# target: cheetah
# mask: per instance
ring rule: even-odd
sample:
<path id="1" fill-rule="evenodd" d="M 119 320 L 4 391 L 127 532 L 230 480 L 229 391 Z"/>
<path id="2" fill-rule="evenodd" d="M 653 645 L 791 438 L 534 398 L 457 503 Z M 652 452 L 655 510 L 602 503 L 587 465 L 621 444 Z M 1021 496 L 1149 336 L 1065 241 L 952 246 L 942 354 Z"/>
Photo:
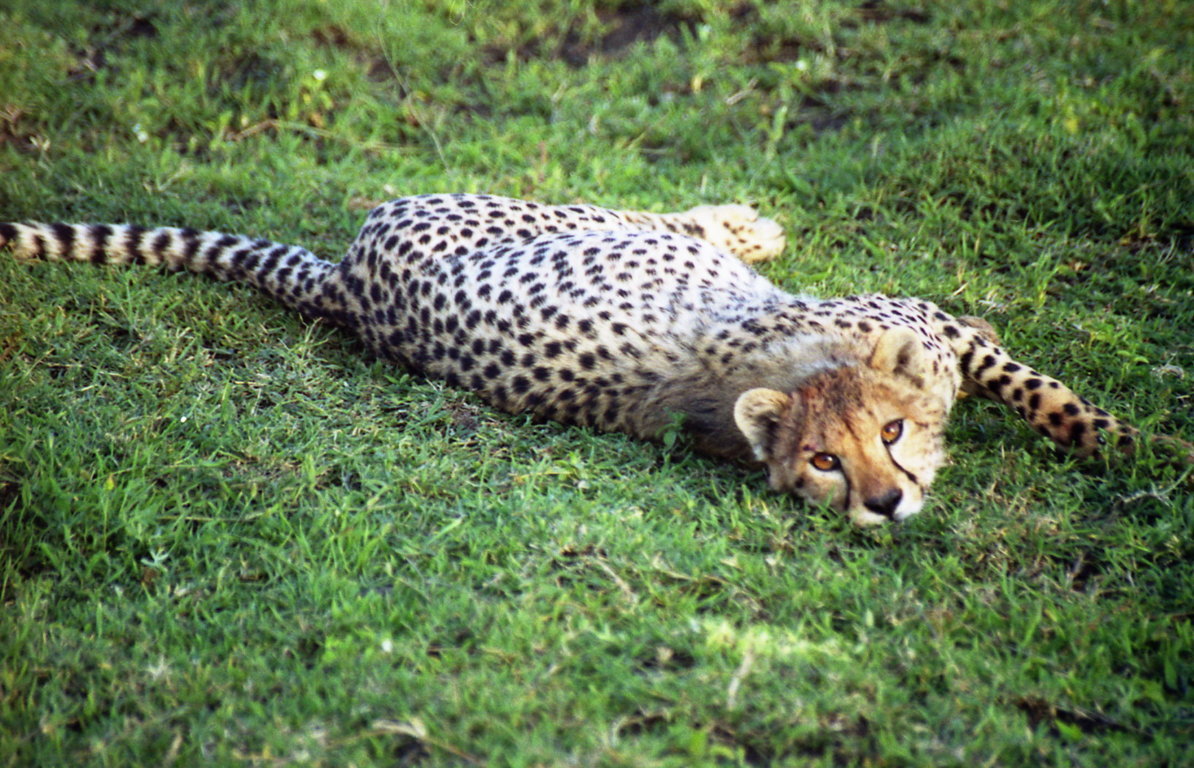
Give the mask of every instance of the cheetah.
<path id="1" fill-rule="evenodd" d="M 1129 449 L 1138 431 L 1007 353 L 988 324 L 975 318 L 953 317 L 927 300 L 870 295 L 823 299 L 783 291 L 748 265 L 779 255 L 785 243 L 782 228 L 745 205 L 704 206 L 673 214 L 615 211 L 588 205 L 549 205 L 488 195 L 432 194 L 392 200 L 373 209 L 343 260 L 334 264 L 306 250 L 261 239 L 186 228 L 30 223 L 0 223 L 0 243 L 18 258 L 157 265 L 250 284 L 302 314 L 348 329 L 378 356 L 475 393 L 497 409 L 655 440 L 678 423 L 699 453 L 765 468 L 772 488 L 842 512 L 858 526 L 905 520 L 921 510 L 927 490 L 945 459 L 943 432 L 950 409 L 961 394 L 982 395 L 1012 408 L 1040 433 L 1083 456 L 1095 453 L 1108 442 Z"/>

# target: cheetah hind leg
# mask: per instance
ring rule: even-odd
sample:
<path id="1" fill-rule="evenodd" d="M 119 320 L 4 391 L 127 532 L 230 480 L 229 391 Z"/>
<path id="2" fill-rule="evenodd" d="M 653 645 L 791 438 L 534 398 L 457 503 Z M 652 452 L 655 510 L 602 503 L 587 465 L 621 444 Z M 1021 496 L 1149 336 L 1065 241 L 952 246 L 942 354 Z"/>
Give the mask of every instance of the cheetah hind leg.
<path id="1" fill-rule="evenodd" d="M 753 263 L 773 259 L 781 253 L 785 244 L 785 236 L 782 226 L 772 219 L 761 217 L 753 207 L 738 204 L 699 206 L 686 211 L 683 215 L 696 223 L 703 231 L 702 238 L 729 251 L 746 263 Z"/>
<path id="2" fill-rule="evenodd" d="M 626 218 L 634 223 L 683 234 L 706 241 L 733 254 L 746 263 L 762 262 L 778 256 L 784 248 L 785 238 L 782 226 L 772 219 L 761 217 L 753 207 L 739 204 L 697 206 L 685 212 L 662 214 L 625 213 Z"/>

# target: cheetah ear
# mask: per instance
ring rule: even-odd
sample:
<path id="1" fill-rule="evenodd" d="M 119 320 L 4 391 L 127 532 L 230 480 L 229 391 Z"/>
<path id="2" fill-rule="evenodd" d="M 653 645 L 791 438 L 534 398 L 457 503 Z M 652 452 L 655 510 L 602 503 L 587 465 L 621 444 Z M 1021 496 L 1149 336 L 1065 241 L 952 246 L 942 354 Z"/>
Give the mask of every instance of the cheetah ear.
<path id="1" fill-rule="evenodd" d="M 922 379 L 928 363 L 925 350 L 918 336 L 912 329 L 905 327 L 892 327 L 883 332 L 879 338 L 868 362 L 873 369 L 890 374 L 903 375 L 915 380 Z"/>
<path id="2" fill-rule="evenodd" d="M 743 393 L 737 398 L 734 408 L 734 422 L 749 444 L 755 458 L 760 461 L 764 461 L 768 458 L 778 423 L 791 404 L 791 397 L 779 391 L 765 388 L 754 388 Z"/>

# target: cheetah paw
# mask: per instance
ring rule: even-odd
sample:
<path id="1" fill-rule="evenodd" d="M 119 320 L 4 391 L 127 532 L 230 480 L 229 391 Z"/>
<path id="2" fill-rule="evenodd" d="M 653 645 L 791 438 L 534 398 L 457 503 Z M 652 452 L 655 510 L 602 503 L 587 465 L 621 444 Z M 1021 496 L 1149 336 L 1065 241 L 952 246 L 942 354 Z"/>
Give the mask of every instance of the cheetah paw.
<path id="1" fill-rule="evenodd" d="M 749 206 L 736 204 L 699 206 L 689 210 L 685 215 L 702 230 L 699 237 L 726 249 L 745 262 L 752 263 L 774 258 L 782 252 L 785 240 L 782 226 L 772 219 L 760 217 L 757 211 Z"/>

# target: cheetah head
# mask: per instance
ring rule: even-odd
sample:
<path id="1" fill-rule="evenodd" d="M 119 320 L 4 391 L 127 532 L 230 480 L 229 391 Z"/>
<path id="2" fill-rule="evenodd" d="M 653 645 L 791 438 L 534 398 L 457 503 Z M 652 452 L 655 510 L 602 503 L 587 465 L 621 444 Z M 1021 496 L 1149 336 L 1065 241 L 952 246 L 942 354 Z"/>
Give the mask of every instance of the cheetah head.
<path id="1" fill-rule="evenodd" d="M 764 388 L 751 389 L 738 396 L 734 412 L 735 423 L 749 443 L 756 459 L 767 466 L 771 487 L 845 512 L 857 526 L 904 520 L 922 509 L 925 494 L 944 458 L 942 433 L 947 410 L 940 401 L 925 393 L 923 377 L 927 354 L 912 330 L 897 327 L 885 332 L 869 355 L 860 356 L 858 361 L 818 373 L 806 380 L 791 394 Z"/>

